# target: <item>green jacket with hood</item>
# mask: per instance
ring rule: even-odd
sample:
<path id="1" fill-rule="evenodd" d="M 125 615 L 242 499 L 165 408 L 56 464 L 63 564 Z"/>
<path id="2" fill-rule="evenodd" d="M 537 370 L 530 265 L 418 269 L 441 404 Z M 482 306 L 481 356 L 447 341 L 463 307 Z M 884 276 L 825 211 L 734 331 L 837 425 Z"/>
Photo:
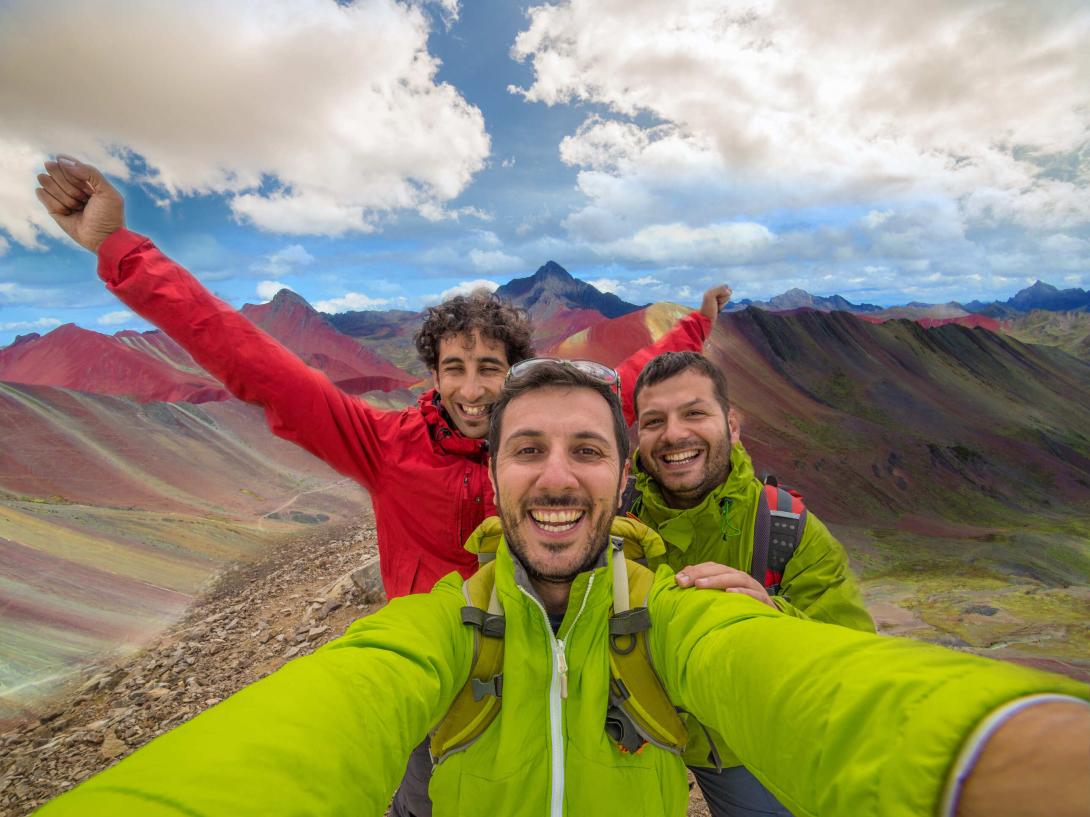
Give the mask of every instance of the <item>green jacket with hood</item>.
<path id="1" fill-rule="evenodd" d="M 856 817 L 934 814 L 956 756 L 970 734 L 990 712 L 1030 693 L 1059 692 L 1087 698 L 1090 690 L 1068 679 L 899 639 L 887 639 L 785 616 L 745 596 L 678 588 L 670 571 L 660 569 L 649 596 L 651 657 L 672 700 L 722 732 L 749 767 L 794 814 Z M 255 683 L 44 807 L 42 817 L 140 814 L 149 817 L 267 817 L 271 815 L 382 815 L 413 750 L 442 717 L 471 670 L 473 638 L 461 619 L 461 579 L 452 573 L 427 594 L 403 597 L 352 625 L 343 637 Z M 607 678 L 607 621 L 611 594 L 610 553 L 577 578 L 557 637 L 524 574 L 501 542 L 496 561 L 496 585 L 506 618 L 503 704 L 499 715 L 475 744 L 438 765 L 430 788 L 436 815 L 625 815 L 685 815 L 688 791 L 681 758 L 650 745 L 636 755 L 621 754 L 603 732 Z M 561 697 L 557 655 L 563 650 L 567 665 L 567 699 Z"/>
<path id="2" fill-rule="evenodd" d="M 676 572 L 689 565 L 713 561 L 748 573 L 752 566 L 755 523 L 763 484 L 756 478 L 751 461 L 741 442 L 731 448 L 729 477 L 692 509 L 676 509 L 668 507 L 656 482 L 640 466 L 637 452 L 633 468 L 640 497 L 636 516 L 659 533 L 666 546 L 665 557 L 648 556 L 650 567 L 667 564 Z M 798 547 L 784 570 L 779 593 L 771 598 L 776 607 L 790 616 L 840 625 L 865 632 L 876 631 L 850 569 L 844 548 L 810 510 Z M 710 766 L 708 743 L 698 725 L 689 724 L 694 735 L 685 759 L 693 766 Z M 723 766 L 738 766 L 740 762 L 713 731 L 713 735 Z"/>

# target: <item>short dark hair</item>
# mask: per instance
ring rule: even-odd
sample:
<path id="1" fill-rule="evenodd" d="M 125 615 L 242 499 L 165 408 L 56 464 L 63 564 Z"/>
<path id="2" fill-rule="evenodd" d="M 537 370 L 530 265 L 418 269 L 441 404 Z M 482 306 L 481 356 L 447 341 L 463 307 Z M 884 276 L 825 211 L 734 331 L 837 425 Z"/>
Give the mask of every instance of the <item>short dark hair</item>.
<path id="1" fill-rule="evenodd" d="M 504 345 L 509 366 L 533 356 L 531 320 L 526 312 L 483 290 L 479 290 L 468 295 L 455 296 L 436 306 L 428 308 L 423 324 L 414 336 L 414 342 L 420 358 L 431 372 L 438 369 L 439 346 L 442 338 L 477 330 L 482 337 Z"/>
<path id="2" fill-rule="evenodd" d="M 621 465 L 629 457 L 629 442 L 626 424 L 619 399 L 610 386 L 561 361 L 543 361 L 524 373 L 508 379 L 498 399 L 491 410 L 489 431 L 487 437 L 493 472 L 496 466 L 496 460 L 505 410 L 512 400 L 529 392 L 548 387 L 589 388 L 603 397 L 610 409 L 613 421 L 613 428 Z"/>
<path id="3" fill-rule="evenodd" d="M 652 360 L 644 367 L 636 381 L 633 394 L 633 409 L 638 421 L 638 397 L 643 388 L 656 384 L 680 374 L 685 371 L 692 370 L 712 380 L 715 396 L 726 418 L 730 410 L 727 381 L 724 373 L 702 354 L 690 351 L 663 353 Z"/>

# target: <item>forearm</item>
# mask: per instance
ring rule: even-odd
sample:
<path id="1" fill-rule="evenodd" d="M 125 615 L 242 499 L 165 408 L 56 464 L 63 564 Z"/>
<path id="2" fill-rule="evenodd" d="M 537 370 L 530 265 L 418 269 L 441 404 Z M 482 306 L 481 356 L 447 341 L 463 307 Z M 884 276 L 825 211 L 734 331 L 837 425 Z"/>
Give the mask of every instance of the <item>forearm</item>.
<path id="1" fill-rule="evenodd" d="M 158 326 L 239 399 L 263 406 L 271 431 L 305 448 L 338 470 L 371 486 L 377 481 L 382 465 L 384 414 L 339 391 L 324 374 L 306 365 L 301 359 L 224 302 L 212 295 L 194 276 L 160 252 L 153 243 L 136 234 L 121 229 L 108 237 L 99 248 L 99 275 L 114 294 L 136 313 Z"/>
<path id="2" fill-rule="evenodd" d="M 139 750 L 125 760 L 47 806 L 45 815 L 145 813 L 143 802 L 157 803 L 163 814 L 209 817 L 242 817 L 275 814 L 382 814 L 404 770 L 408 756 L 449 704 L 469 668 L 456 603 L 442 607 L 430 602 L 430 594 L 396 601 L 382 611 L 355 624 L 347 635 L 311 656 L 297 660 Z"/>
<path id="3" fill-rule="evenodd" d="M 924 815 L 937 813 L 946 780 L 963 743 L 987 714 L 1010 700 L 1037 692 L 1060 692 L 1086 697 L 1088 688 L 1071 680 L 900 639 L 885 638 L 787 617 L 754 617 L 710 629 L 689 626 L 682 632 L 659 634 L 665 640 L 674 635 L 674 655 L 663 662 L 677 664 L 676 675 L 666 681 L 678 684 L 679 703 L 724 737 L 729 747 L 795 815 Z M 724 605 L 717 618 L 747 600 L 692 593 L 686 603 Z M 687 615 L 674 615 L 665 630 L 675 629 L 674 620 L 684 623 Z M 701 618 L 715 620 L 711 610 Z"/>

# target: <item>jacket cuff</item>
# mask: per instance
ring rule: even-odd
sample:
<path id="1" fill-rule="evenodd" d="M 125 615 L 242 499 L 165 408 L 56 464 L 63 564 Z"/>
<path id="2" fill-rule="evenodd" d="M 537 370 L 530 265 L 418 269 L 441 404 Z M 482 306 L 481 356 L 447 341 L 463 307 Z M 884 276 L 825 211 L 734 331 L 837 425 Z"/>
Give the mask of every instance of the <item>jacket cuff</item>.
<path id="1" fill-rule="evenodd" d="M 98 250 L 98 275 L 106 284 L 115 285 L 120 283 L 122 279 L 120 268 L 122 260 L 134 250 L 142 244 L 149 241 L 146 237 L 122 228 L 109 235 L 101 244 Z"/>

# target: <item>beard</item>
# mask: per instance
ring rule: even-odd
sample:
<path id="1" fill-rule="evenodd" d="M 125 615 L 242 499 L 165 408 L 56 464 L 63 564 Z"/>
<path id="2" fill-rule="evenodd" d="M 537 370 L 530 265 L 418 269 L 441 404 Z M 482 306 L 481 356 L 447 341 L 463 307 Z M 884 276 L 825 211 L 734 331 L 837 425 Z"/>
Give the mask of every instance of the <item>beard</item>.
<path id="1" fill-rule="evenodd" d="M 591 569 L 599 560 L 607 545 L 615 509 L 606 505 L 584 506 L 587 522 L 586 530 L 575 535 L 579 538 L 568 542 L 542 543 L 531 544 L 523 533 L 523 522 L 532 525 L 529 514 L 529 507 L 578 507 L 580 503 L 576 502 L 569 496 L 536 497 L 523 504 L 514 512 L 508 512 L 501 506 L 498 510 L 506 542 L 511 553 L 523 566 L 532 580 L 560 584 L 570 583 L 581 573 Z M 550 564 L 544 557 L 548 554 L 562 554 L 568 557 L 559 564 Z"/>
<path id="2" fill-rule="evenodd" d="M 659 487 L 668 506 L 674 508 L 691 508 L 696 506 L 714 489 L 726 480 L 730 472 L 730 447 L 726 440 L 712 444 L 700 439 L 694 438 L 679 443 L 661 447 L 645 460 L 641 456 L 640 465 L 652 478 Z M 708 447 L 702 470 L 697 474 L 680 477 L 666 473 L 659 466 L 658 457 L 673 452 Z"/>

